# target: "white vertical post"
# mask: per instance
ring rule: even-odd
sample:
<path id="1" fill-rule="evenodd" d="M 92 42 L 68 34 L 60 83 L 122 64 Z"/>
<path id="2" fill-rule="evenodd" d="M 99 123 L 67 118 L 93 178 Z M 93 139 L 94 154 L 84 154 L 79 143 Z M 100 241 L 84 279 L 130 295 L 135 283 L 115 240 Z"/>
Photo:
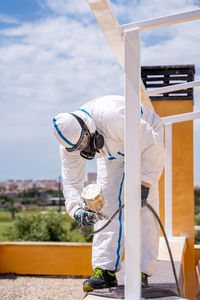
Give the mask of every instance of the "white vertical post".
<path id="1" fill-rule="evenodd" d="M 125 214 L 125 300 L 140 300 L 141 278 L 141 272 L 140 268 L 141 256 L 141 239 L 140 218 L 141 196 L 140 186 L 141 184 L 141 164 L 140 141 L 140 116 L 141 112 L 140 103 L 140 79 L 141 75 L 140 54 L 140 36 L 139 29 L 137 28 L 133 30 L 125 33 L 125 70 L 126 106 L 125 137 Z"/>
<path id="2" fill-rule="evenodd" d="M 165 230 L 168 237 L 172 237 L 173 233 L 172 232 L 172 124 L 170 123 L 166 123 L 165 126 Z"/>

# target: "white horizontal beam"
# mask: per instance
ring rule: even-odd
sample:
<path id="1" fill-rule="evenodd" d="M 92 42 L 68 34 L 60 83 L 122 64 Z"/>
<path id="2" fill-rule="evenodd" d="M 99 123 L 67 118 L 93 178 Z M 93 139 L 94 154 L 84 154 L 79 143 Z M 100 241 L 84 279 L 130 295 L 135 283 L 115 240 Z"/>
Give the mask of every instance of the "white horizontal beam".
<path id="1" fill-rule="evenodd" d="M 164 87 L 160 88 L 152 89 L 146 91 L 146 92 L 148 96 L 152 96 L 158 94 L 170 92 L 179 90 L 191 88 L 200 86 L 200 80 L 198 81 L 193 81 L 185 83 L 177 84 Z"/>
<path id="2" fill-rule="evenodd" d="M 184 113 L 182 114 L 174 115 L 166 117 L 162 117 L 162 120 L 164 124 L 171 123 L 175 123 L 187 121 L 196 119 L 200 119 L 200 111 L 196 112 Z"/>
<path id="3" fill-rule="evenodd" d="M 195 20 L 200 19 L 200 9 L 196 9 L 196 10 L 189 11 L 187 12 L 174 14 L 166 16 L 156 18 L 142 21 L 121 25 L 120 28 L 122 32 L 133 29 L 134 28 L 139 27 L 141 32 L 142 31 L 152 29 L 169 25 L 171 25 L 184 22 L 191 21 Z"/>

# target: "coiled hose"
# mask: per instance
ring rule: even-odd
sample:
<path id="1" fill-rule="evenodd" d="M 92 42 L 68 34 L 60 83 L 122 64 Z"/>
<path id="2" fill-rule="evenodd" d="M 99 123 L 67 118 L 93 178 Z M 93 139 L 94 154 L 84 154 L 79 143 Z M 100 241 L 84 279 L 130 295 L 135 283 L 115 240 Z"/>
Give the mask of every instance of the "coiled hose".
<path id="1" fill-rule="evenodd" d="M 178 295 L 180 297 L 181 297 L 181 293 L 180 290 L 177 276 L 174 262 L 171 250 L 168 239 L 163 226 L 160 219 L 158 215 L 154 209 L 150 204 L 146 203 L 146 205 L 150 210 L 153 214 L 158 222 L 162 231 L 164 237 L 168 250 L 168 251 L 170 258 L 172 268 L 176 284 Z"/>

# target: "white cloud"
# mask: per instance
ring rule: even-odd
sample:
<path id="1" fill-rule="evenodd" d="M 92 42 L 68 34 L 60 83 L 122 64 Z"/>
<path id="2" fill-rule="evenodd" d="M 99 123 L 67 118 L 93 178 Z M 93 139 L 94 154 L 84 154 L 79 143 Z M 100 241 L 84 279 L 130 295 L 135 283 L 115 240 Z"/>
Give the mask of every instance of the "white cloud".
<path id="1" fill-rule="evenodd" d="M 50 172 L 56 169 L 54 159 L 57 155 L 57 145 L 51 130 L 51 119 L 56 113 L 64 111 L 71 111 L 92 98 L 100 95 L 123 93 L 123 75 L 117 62 L 97 24 L 93 22 L 94 18 L 85 0 L 70 1 L 58 0 L 38 0 L 44 9 L 48 7 L 53 12 L 45 19 L 41 19 L 35 22 L 23 23 L 18 22 L 8 16 L 7 21 L 9 27 L 0 30 L 0 67 L 1 71 L 0 92 L 0 106 L 1 111 L 0 126 L 5 129 L 1 132 L 1 142 L 4 146 L 5 154 L 9 153 L 10 164 L 18 167 L 15 157 L 15 151 L 21 151 L 21 158 L 26 155 L 26 161 L 37 159 L 42 166 L 50 162 L 53 167 Z M 198 57 L 200 52 L 199 33 L 199 21 L 184 24 L 153 31 L 143 34 L 142 63 L 147 65 L 195 63 L 198 68 L 200 68 Z M 184 10 L 196 7 L 193 0 L 166 1 L 156 0 L 149 1 L 143 0 L 139 1 L 134 0 L 128 1 L 112 1 L 113 6 L 120 20 L 134 21 L 175 12 L 184 8 Z M 48 148 L 48 158 L 45 154 Z M 153 35 L 153 41 L 149 42 Z M 38 155 L 34 154 L 34 148 Z M 162 37 L 162 41 L 158 42 Z"/>
<path id="2" fill-rule="evenodd" d="M 173 25 L 173 36 L 169 39 L 161 42 L 154 45 L 144 47 L 142 56 L 143 60 L 142 63 L 145 64 L 157 64 L 155 65 L 164 64 L 195 64 L 197 68 L 200 68 L 200 62 L 198 58 L 200 49 L 200 20 L 197 21 L 189 22 L 185 24 Z"/>
<path id="3" fill-rule="evenodd" d="M 115 1 L 113 0 L 112 3 L 113 10 L 116 14 L 119 19 L 125 23 L 133 22 L 137 21 L 144 20 L 176 13 L 190 10 L 198 8 L 198 5 L 195 0 L 175 0 L 177 1 L 171 0 L 166 1 L 160 0 L 154 0 L 150 1 L 144 0 L 119 0 Z"/>
<path id="4" fill-rule="evenodd" d="M 110 50 L 97 26 L 84 25 L 77 21 L 69 19 L 65 17 L 57 17 L 59 18 L 48 19 L 35 23 L 24 24 L 21 26 L 1 30 L 1 36 L 9 38 L 9 43 L 0 48 L 0 66 L 3 77 L 0 82 L 0 90 L 3 108 L 5 112 L 0 121 L 7 128 L 2 135 L 2 140 L 7 141 L 10 137 L 7 131 L 15 131 L 14 140 L 34 138 L 38 137 L 37 126 L 35 120 L 39 123 L 44 125 L 40 131 L 39 136 L 47 136 L 45 131 L 51 122 L 52 116 L 56 113 L 64 110 L 69 111 L 76 108 L 88 100 L 101 94 L 112 93 L 122 93 L 123 80 L 122 74 Z"/>
<path id="5" fill-rule="evenodd" d="M 0 23 L 11 24 L 17 24 L 20 22 L 18 20 L 5 14 L 0 13 Z"/>
<path id="6" fill-rule="evenodd" d="M 42 8 L 48 8 L 52 10 L 55 13 L 63 15 L 63 14 L 68 15 L 73 15 L 77 17 L 79 14 L 79 16 L 82 15 L 90 14 L 90 10 L 86 0 L 72 0 L 74 1 L 68 0 L 39 0 L 39 2 Z"/>

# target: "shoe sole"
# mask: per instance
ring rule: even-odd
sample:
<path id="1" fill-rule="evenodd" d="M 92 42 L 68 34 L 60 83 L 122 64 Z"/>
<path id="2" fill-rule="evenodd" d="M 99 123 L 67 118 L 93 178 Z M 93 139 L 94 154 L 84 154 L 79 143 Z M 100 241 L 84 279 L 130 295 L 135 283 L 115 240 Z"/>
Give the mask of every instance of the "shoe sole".
<path id="1" fill-rule="evenodd" d="M 108 288 L 112 287 L 116 287 L 118 285 L 117 282 L 111 282 L 113 283 L 108 283 L 103 286 L 104 287 L 98 287 L 100 288 L 96 287 L 93 287 L 88 284 L 85 284 L 83 287 L 83 291 L 86 292 L 95 290 L 100 289 Z"/>

